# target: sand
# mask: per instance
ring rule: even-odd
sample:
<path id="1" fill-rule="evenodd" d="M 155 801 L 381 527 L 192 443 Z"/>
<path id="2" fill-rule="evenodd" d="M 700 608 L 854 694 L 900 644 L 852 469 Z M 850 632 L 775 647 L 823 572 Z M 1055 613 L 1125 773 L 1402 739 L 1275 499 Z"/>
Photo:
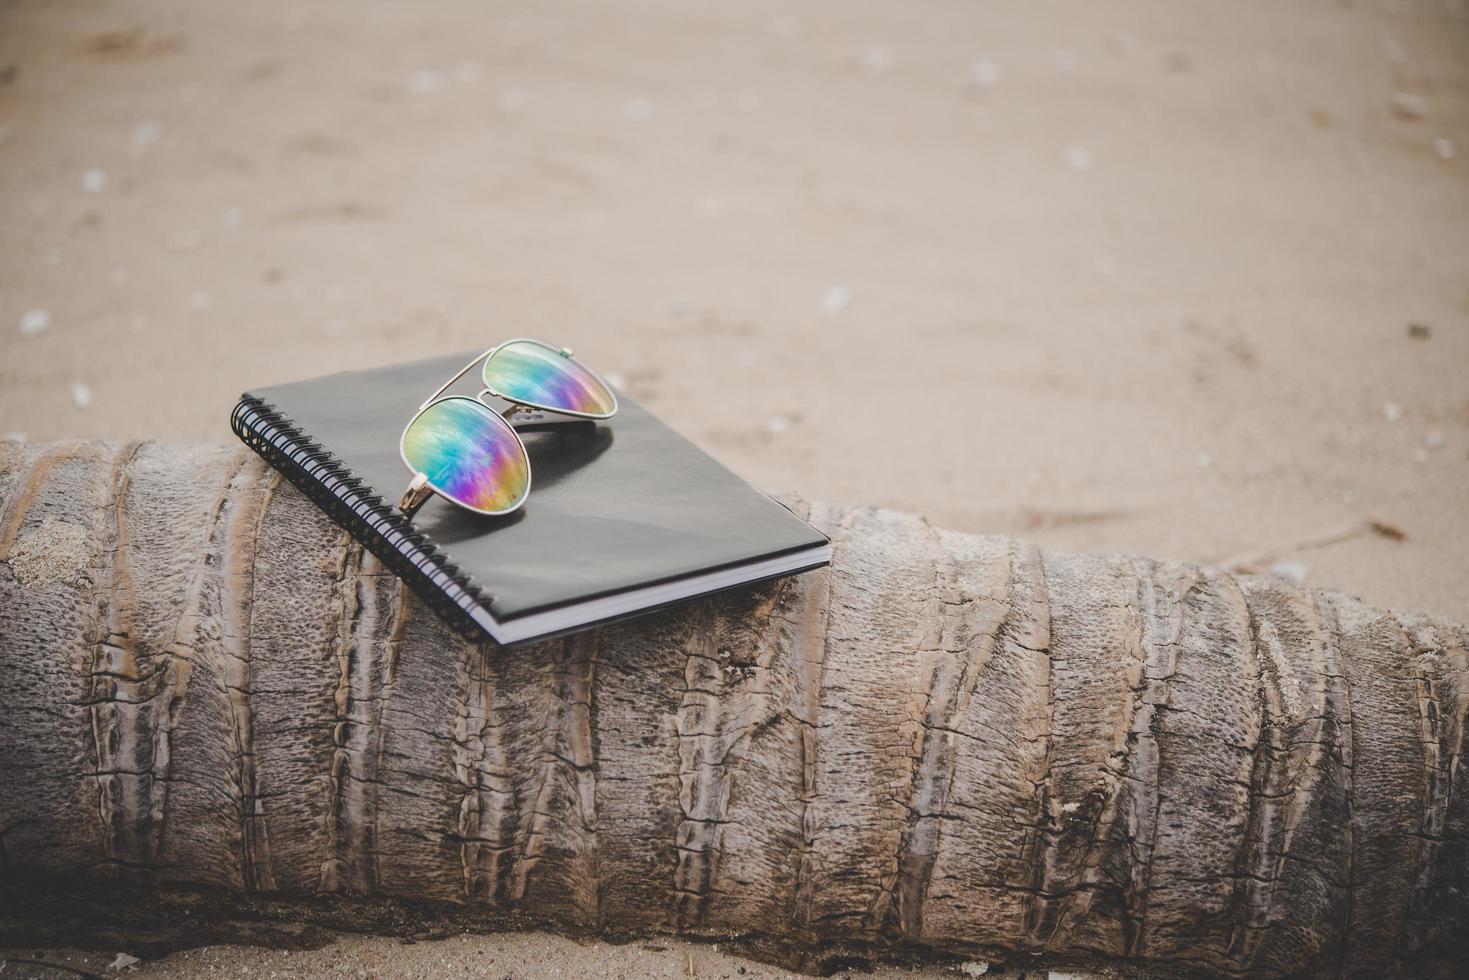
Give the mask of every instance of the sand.
<path id="1" fill-rule="evenodd" d="M 243 388 L 535 336 L 565 344 L 738 472 L 767 489 L 914 510 L 949 528 L 1025 536 L 1051 548 L 1114 551 L 1269 568 L 1387 605 L 1469 618 L 1469 22 L 1461 0 L 1201 4 L 1049 2 L 504 4 L 6 3 L 0 16 L 0 432 L 28 437 L 228 441 L 227 412 Z"/>
<path id="2" fill-rule="evenodd" d="M 509 933 L 493 937 L 465 936 L 408 944 L 389 938 L 343 936 L 337 943 L 312 951 L 266 950 L 254 947 L 217 946 L 181 951 L 162 959 L 114 968 L 118 953 L 47 949 L 0 950 L 0 976 L 64 980 L 81 972 L 97 975 L 183 980 L 204 977 L 308 978 L 312 977 L 377 978 L 381 980 L 434 980 L 454 978 L 483 978 L 487 980 L 586 977 L 601 980 L 717 980 L 788 980 L 801 975 L 722 952 L 717 944 L 696 944 L 661 938 L 643 943 L 616 946 L 597 941 L 580 942 L 544 934 Z M 945 967 L 880 966 L 871 972 L 840 972 L 835 976 L 871 980 L 953 980 L 980 974 L 982 960 Z M 1079 980 L 1101 980 L 1097 975 L 1067 973 Z M 1005 980 L 1024 980 L 1025 973 L 1004 973 Z M 1037 980 L 1046 980 L 1047 971 L 1030 975 Z"/>

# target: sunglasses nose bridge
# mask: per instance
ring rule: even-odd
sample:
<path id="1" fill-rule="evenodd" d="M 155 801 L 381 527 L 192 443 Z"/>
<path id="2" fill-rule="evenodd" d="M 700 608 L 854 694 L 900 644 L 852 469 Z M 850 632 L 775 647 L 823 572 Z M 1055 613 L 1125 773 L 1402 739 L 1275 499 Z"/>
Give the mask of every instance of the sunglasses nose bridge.
<path id="1" fill-rule="evenodd" d="M 508 421 L 512 419 L 518 412 L 527 411 L 521 404 L 505 397 L 497 395 L 486 387 L 475 396 L 476 400 L 491 410 L 495 411 Z M 492 404 L 489 399 L 498 397 L 507 402 L 507 407 L 501 409 Z"/>

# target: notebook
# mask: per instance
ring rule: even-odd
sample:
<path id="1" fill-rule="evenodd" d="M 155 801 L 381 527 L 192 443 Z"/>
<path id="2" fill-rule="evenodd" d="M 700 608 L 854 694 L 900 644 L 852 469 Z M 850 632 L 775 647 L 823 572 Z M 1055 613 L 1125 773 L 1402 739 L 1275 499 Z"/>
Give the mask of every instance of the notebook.
<path id="1" fill-rule="evenodd" d="M 477 516 L 434 496 L 409 519 L 395 506 L 412 476 L 399 455 L 400 433 L 423 400 L 473 356 L 465 354 L 257 389 L 242 395 L 230 419 L 235 433 L 364 545 L 453 626 L 472 636 L 479 632 L 506 646 L 530 642 L 664 607 L 691 598 L 819 567 L 831 561 L 830 539 L 680 436 L 619 391 L 619 410 L 612 420 L 516 423 L 532 462 L 532 491 L 522 509 L 501 517 Z M 475 394 L 471 378 L 445 393 Z"/>

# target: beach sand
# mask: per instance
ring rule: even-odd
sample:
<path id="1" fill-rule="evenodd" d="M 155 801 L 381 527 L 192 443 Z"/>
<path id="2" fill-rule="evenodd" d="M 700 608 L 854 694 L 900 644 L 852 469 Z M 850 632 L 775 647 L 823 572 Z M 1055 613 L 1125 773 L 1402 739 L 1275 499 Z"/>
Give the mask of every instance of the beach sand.
<path id="1" fill-rule="evenodd" d="M 344 935 L 335 943 L 317 950 L 295 951 L 242 946 L 214 946 L 180 951 L 158 960 L 113 966 L 118 954 L 68 949 L 36 949 L 0 950 L 0 962 L 9 965 L 0 975 L 61 980 L 83 974 L 178 980 L 212 976 L 388 978 L 435 980 L 454 978 L 547 978 L 613 980 L 789 980 L 802 974 L 725 953 L 717 944 L 683 942 L 662 937 L 640 943 L 615 945 L 599 941 L 580 941 L 538 933 L 507 933 L 488 937 L 472 935 L 408 943 L 389 938 Z M 868 971 L 839 971 L 836 976 L 869 980 L 933 980 L 980 975 L 981 960 L 944 967 L 884 966 Z M 1012 970 L 1002 975 L 1008 980 L 1024 980 L 1024 974 Z M 1066 976 L 1089 980 L 1097 974 L 1070 973 Z M 1030 975 L 1037 980 L 1046 980 L 1047 970 Z"/>
<path id="2" fill-rule="evenodd" d="M 218 4 L 100 0 L 83 4 L 6 3 L 0 12 L 0 433 L 41 441 L 73 437 L 228 442 L 227 413 L 244 388 L 537 336 L 565 345 L 754 484 L 816 499 L 911 509 L 948 528 L 1025 537 L 1053 549 L 1122 552 L 1277 571 L 1386 605 L 1469 618 L 1469 19 L 1461 0 L 1192 4 L 1161 2 L 659 3 Z M 580 946 L 544 936 L 452 940 L 454 952 L 559 964 L 565 976 L 642 974 L 637 947 Z M 434 975 L 425 948 L 359 938 L 347 944 L 372 975 Z M 231 951 L 229 972 L 283 970 L 270 952 Z M 659 970 L 716 953 L 660 941 Z"/>

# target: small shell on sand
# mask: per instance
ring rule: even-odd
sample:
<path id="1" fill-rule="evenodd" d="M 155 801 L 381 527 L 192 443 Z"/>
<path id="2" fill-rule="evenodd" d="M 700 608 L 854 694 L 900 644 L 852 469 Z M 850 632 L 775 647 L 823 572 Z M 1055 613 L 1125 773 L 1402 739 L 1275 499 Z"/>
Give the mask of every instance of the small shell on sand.
<path id="1" fill-rule="evenodd" d="M 849 305 L 851 296 L 849 287 L 841 284 L 837 284 L 828 288 L 822 296 L 820 304 L 822 311 L 828 315 L 836 315 L 846 310 Z"/>
<path id="2" fill-rule="evenodd" d="M 92 392 L 89 386 L 82 382 L 73 382 L 70 386 L 70 395 L 74 405 L 78 408 L 85 409 L 89 407 L 92 403 Z"/>
<path id="3" fill-rule="evenodd" d="M 1390 105 L 1393 113 L 1402 119 L 1417 120 L 1424 118 L 1428 111 L 1428 104 L 1425 98 L 1414 93 L 1398 92 L 1391 98 Z"/>
<path id="4" fill-rule="evenodd" d="M 971 85 L 980 89 L 989 89 L 999 84 L 1003 77 L 1003 70 L 998 64 L 992 61 L 981 59 L 972 63 L 969 68 L 968 79 Z"/>
<path id="5" fill-rule="evenodd" d="M 130 133 L 129 146 L 129 154 L 135 157 L 141 156 L 148 147 L 158 140 L 162 128 L 160 123 L 155 120 L 146 120 L 135 124 Z"/>
<path id="6" fill-rule="evenodd" d="M 1270 566 L 1269 570 L 1271 574 L 1302 584 L 1307 578 L 1307 569 L 1305 565 L 1298 562 L 1280 561 Z"/>
<path id="7" fill-rule="evenodd" d="M 48 328 L 50 324 L 50 316 L 49 311 L 42 309 L 33 309 L 22 315 L 19 324 L 20 333 L 24 336 L 35 336 Z"/>

